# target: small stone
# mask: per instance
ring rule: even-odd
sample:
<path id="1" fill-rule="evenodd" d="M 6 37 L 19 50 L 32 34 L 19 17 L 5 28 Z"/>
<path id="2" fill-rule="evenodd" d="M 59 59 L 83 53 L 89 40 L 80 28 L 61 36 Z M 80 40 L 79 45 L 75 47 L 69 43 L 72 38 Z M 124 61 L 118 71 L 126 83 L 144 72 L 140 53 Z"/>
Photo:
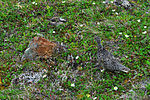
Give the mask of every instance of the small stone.
<path id="1" fill-rule="evenodd" d="M 43 75 L 43 79 L 44 78 L 48 75 L 44 74 L 46 75 Z"/>
<path id="2" fill-rule="evenodd" d="M 147 32 L 148 31 L 144 31 L 143 33 L 142 31 L 142 34 L 146 34 Z"/>
<path id="3" fill-rule="evenodd" d="M 27 59 L 25 58 L 32 60 L 36 59 L 38 57 L 43 58 L 47 58 L 51 57 L 54 51 L 55 47 L 57 47 L 57 44 L 53 42 L 51 42 L 46 39 L 42 37 L 34 37 L 29 44 L 29 47 L 26 49 L 22 58 L 22 60 Z"/>

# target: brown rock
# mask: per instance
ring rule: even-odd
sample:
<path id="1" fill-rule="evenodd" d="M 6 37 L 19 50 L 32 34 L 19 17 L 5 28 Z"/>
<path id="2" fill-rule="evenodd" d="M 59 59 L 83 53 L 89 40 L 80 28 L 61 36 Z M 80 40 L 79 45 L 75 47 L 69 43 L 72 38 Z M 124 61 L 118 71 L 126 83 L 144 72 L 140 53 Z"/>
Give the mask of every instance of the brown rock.
<path id="1" fill-rule="evenodd" d="M 57 44 L 53 42 L 51 42 L 44 38 L 40 37 L 34 37 L 33 41 L 30 43 L 30 45 L 35 44 L 39 45 L 35 48 L 34 49 L 34 50 L 38 55 L 39 56 L 43 58 L 47 58 L 51 57 L 53 53 L 55 48 L 56 48 Z"/>
<path id="2" fill-rule="evenodd" d="M 38 58 L 42 58 L 46 59 L 51 58 L 54 56 L 58 56 L 56 55 L 61 53 L 62 50 L 63 52 L 63 46 L 59 45 L 59 44 L 54 42 L 50 42 L 50 41 L 42 37 L 34 37 L 29 44 L 29 47 L 25 50 L 24 55 L 23 55 L 21 60 L 30 59 L 30 60 L 34 60 Z"/>

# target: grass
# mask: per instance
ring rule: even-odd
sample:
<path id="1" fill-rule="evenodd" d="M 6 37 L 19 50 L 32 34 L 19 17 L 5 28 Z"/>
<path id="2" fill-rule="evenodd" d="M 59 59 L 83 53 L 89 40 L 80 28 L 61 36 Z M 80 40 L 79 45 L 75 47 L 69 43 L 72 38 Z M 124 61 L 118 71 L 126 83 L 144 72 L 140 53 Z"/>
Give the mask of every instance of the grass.
<path id="1" fill-rule="evenodd" d="M 127 10 L 122 7 L 119 7 L 111 3 L 107 6 L 100 1 L 73 0 L 68 0 L 63 3 L 59 0 L 55 1 L 55 0 L 48 1 L 44 0 L 36 0 L 35 3 L 29 1 L 23 0 L 21 3 L 16 0 L 2 0 L 0 3 L 1 7 L 0 18 L 0 83 L 0 99 L 16 99 L 27 98 L 31 99 L 36 98 L 40 99 L 47 98 L 47 99 L 54 98 L 60 99 L 65 98 L 87 99 L 89 100 L 96 98 L 101 100 L 106 99 L 118 99 L 122 94 L 126 93 L 133 88 L 132 85 L 137 83 L 149 77 L 150 69 L 150 53 L 149 51 L 150 47 L 149 43 L 150 39 L 150 31 L 149 27 L 150 23 L 149 16 L 149 7 L 148 9 L 149 2 L 143 2 L 139 0 L 135 2 L 128 0 L 134 3 L 138 7 L 133 7 Z M 59 63 L 51 68 L 39 61 L 28 61 L 20 62 L 20 60 L 31 39 L 38 33 L 42 34 L 46 39 L 53 40 L 65 43 L 69 48 L 67 52 L 63 52 L 61 57 L 57 59 Z M 107 72 L 102 74 L 100 70 L 95 69 L 94 66 L 97 62 L 96 51 L 97 53 L 97 43 L 93 40 L 96 35 L 101 37 L 103 44 L 105 48 L 112 52 L 116 57 L 120 59 L 123 64 L 127 67 L 134 71 L 132 71 L 127 74 L 125 73 L 115 73 Z M 18 75 L 22 73 L 24 68 L 27 68 L 33 71 L 37 72 L 44 68 L 48 70 L 47 77 L 42 79 L 37 83 L 33 84 L 30 86 L 25 86 L 23 90 L 18 89 L 22 86 L 17 85 L 15 86 L 10 85 L 13 78 Z M 55 16 L 63 18 L 67 20 L 65 24 L 57 26 L 53 26 L 49 24 L 49 18 L 55 17 Z M 69 66 L 66 62 L 70 63 L 71 62 L 64 57 L 70 55 L 68 54 L 72 54 L 74 58 L 76 58 L 74 66 Z M 147 85 L 147 95 L 150 95 L 149 89 L 149 85 Z M 114 90 L 115 85 L 119 89 Z M 134 75 L 136 77 L 133 79 Z M 73 84 L 76 86 L 71 86 Z"/>

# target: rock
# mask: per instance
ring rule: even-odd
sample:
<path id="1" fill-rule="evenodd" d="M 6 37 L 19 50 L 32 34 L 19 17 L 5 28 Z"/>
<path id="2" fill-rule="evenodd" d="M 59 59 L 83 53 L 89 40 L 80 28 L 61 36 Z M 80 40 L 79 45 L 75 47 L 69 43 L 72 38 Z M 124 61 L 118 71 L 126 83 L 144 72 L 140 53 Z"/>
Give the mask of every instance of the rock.
<path id="1" fill-rule="evenodd" d="M 46 75 L 46 72 L 44 68 L 41 72 L 34 72 L 32 71 L 20 74 L 19 76 L 13 79 L 12 80 L 12 84 L 17 85 L 19 84 L 22 85 L 28 84 L 29 85 L 32 83 L 36 83 L 42 78 L 43 78 L 44 75 Z"/>
<path id="2" fill-rule="evenodd" d="M 50 58 L 55 57 L 59 55 L 64 50 L 66 50 L 65 46 L 61 45 L 60 44 L 55 42 L 51 42 L 48 40 L 42 37 L 34 37 L 29 44 L 28 48 L 26 49 L 23 56 L 22 57 L 21 61 L 25 60 L 26 59 L 33 60 L 37 60 L 38 58 L 45 59 L 52 59 Z"/>
<path id="3" fill-rule="evenodd" d="M 52 17 L 54 18 L 48 19 L 50 21 L 50 25 L 54 25 L 55 26 L 63 24 L 67 21 L 66 20 L 62 18 L 56 17 Z"/>
<path id="4" fill-rule="evenodd" d="M 123 7 L 127 9 L 130 9 L 131 5 L 132 6 L 134 5 L 127 0 L 114 0 L 114 2 L 113 2 L 115 5 Z M 112 1 L 110 0 L 109 0 L 102 1 L 106 4 L 108 4 Z"/>

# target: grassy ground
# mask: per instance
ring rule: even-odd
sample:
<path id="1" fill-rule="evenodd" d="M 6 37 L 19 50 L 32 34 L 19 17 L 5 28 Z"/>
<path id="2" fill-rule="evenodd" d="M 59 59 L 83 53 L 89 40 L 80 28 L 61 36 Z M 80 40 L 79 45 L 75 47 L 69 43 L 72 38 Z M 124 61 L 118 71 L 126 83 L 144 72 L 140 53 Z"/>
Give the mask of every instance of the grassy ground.
<path id="1" fill-rule="evenodd" d="M 149 5 L 148 1 L 141 2 L 140 0 L 134 1 L 130 1 L 137 6 L 135 6 L 128 10 L 110 3 L 107 5 L 98 0 L 93 1 L 89 0 L 65 0 L 67 1 L 53 0 L 49 1 L 43 0 L 30 1 L 24 0 L 21 3 L 16 0 L 1 0 L 0 3 L 0 86 L 1 89 L 0 94 L 0 99 L 27 99 L 27 98 L 31 99 L 35 98 L 40 99 L 47 98 L 45 99 L 55 98 L 59 99 L 63 98 L 86 99 L 118 99 L 123 94 L 128 92 L 132 89 L 137 90 L 138 88 L 137 83 L 143 80 L 147 80 L 150 74 L 150 44 L 149 46 L 150 38 L 150 34 Z M 38 33 L 42 34 L 46 39 L 53 40 L 65 43 L 69 49 L 67 52 L 63 52 L 59 60 L 58 58 L 57 66 L 50 67 L 38 61 L 28 61 L 20 62 L 21 56 L 22 56 L 30 41 Z M 97 62 L 96 52 L 97 50 L 97 44 L 94 40 L 94 36 L 100 36 L 106 49 L 112 52 L 125 66 L 130 68 L 132 71 L 128 73 L 117 73 L 107 72 L 103 73 L 94 67 Z M 30 86 L 25 86 L 24 89 L 19 89 L 19 85 L 11 86 L 11 80 L 16 76 L 23 73 L 24 67 L 36 72 L 44 68 L 48 70 L 47 77 L 42 79 L 37 83 Z M 48 19 L 53 17 L 60 17 L 65 19 L 68 21 L 62 25 L 54 26 L 50 25 Z M 74 67 L 65 63 L 69 61 L 64 56 L 68 55 L 71 54 L 76 58 Z M 143 92 L 138 94 L 144 98 L 145 95 L 150 95 L 150 85 L 146 85 L 147 93 Z M 113 88 L 119 88 L 116 90 Z"/>

